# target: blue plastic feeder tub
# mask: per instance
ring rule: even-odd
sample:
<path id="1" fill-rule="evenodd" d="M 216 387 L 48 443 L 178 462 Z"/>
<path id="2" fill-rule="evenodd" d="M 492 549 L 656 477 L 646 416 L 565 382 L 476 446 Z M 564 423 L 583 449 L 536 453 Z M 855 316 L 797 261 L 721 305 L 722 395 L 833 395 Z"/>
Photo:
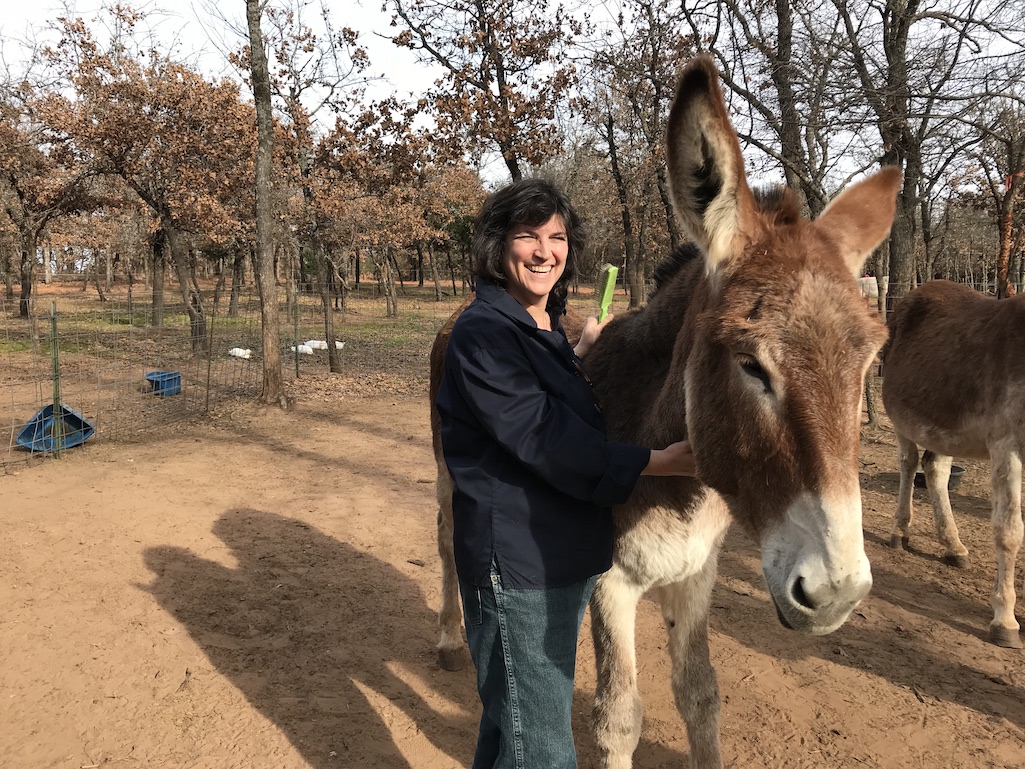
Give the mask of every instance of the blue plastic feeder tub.
<path id="1" fill-rule="evenodd" d="M 150 382 L 152 393 L 161 396 L 172 396 L 181 393 L 181 373 L 176 371 L 172 372 L 154 371 L 146 374 L 145 379 Z"/>
<path id="2" fill-rule="evenodd" d="M 54 406 L 50 404 L 39 410 L 33 418 L 21 428 L 16 438 L 16 444 L 33 452 L 54 452 L 58 447 L 57 440 L 54 435 Z M 82 414 L 61 403 L 59 416 L 60 422 L 59 448 L 63 449 L 78 446 L 94 434 L 94 427 Z"/>

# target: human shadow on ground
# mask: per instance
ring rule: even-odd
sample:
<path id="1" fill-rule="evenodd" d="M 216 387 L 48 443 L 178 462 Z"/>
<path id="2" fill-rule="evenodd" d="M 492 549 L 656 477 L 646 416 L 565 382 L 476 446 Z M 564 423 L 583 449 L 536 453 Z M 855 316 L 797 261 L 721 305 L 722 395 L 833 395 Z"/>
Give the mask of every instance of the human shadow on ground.
<path id="1" fill-rule="evenodd" d="M 463 766 L 471 763 L 480 712 L 472 667 L 455 674 L 438 670 L 435 653 L 437 618 L 415 580 L 397 568 L 292 518 L 253 509 L 235 509 L 224 514 L 214 525 L 214 534 L 229 546 L 238 566 L 228 567 L 176 546 L 148 548 L 143 557 L 154 578 L 145 588 L 189 632 L 218 671 L 287 736 L 311 767 L 327 769 L 340 766 L 409 769 L 434 765 L 429 757 L 405 755 L 394 737 L 398 730 L 415 729 L 429 744 Z M 593 696 L 578 691 L 574 704 L 578 743 L 589 744 L 588 719 Z M 665 764 L 682 761 L 679 753 L 645 743 L 644 752 Z"/>
<path id="2" fill-rule="evenodd" d="M 436 748 L 463 763 L 470 762 L 476 725 L 476 693 L 470 676 L 448 677 L 436 683 L 433 659 L 425 654 L 431 642 L 436 621 L 415 581 L 397 569 L 298 520 L 247 508 L 227 511 L 214 525 L 214 533 L 230 547 L 238 565 L 233 569 L 178 547 L 149 548 L 144 558 L 155 579 L 146 589 L 187 629 L 220 673 L 233 683 L 260 712 L 281 729 L 312 767 L 365 766 L 402 768 L 410 765 L 392 736 L 394 714 L 380 712 L 385 701 L 408 717 Z M 424 698 L 425 686 L 452 703 L 439 714 Z"/>
<path id="3" fill-rule="evenodd" d="M 716 631 L 730 637 L 749 648 L 777 658 L 791 660 L 814 657 L 872 673 L 908 689 L 967 707 L 990 717 L 1004 718 L 1025 729 L 1024 690 L 1008 682 L 994 680 L 987 672 L 935 654 L 912 631 L 880 621 L 871 625 L 854 613 L 843 627 L 826 637 L 801 636 L 778 625 L 770 602 L 723 588 L 721 581 L 714 592 L 710 626 Z M 921 585 L 909 585 L 907 574 L 883 565 L 878 557 L 872 561 L 874 584 L 871 597 L 976 637 L 984 644 L 988 622 L 986 607 L 949 589 L 923 598 Z M 757 549 L 735 531 L 731 532 L 720 558 L 719 574 L 761 586 L 765 584 L 760 572 L 750 566 L 759 558 Z M 970 627 L 955 618 L 979 615 L 982 619 L 981 627 Z M 1012 657 L 1022 652 L 986 645 L 994 653 Z M 879 651 L 886 649 L 885 667 L 880 664 Z"/>

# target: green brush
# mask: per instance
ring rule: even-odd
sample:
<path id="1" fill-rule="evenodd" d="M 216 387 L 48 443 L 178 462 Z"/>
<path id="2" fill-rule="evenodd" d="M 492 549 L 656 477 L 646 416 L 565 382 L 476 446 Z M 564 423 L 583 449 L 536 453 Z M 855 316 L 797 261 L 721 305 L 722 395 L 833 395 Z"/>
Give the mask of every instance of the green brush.
<path id="1" fill-rule="evenodd" d="M 605 264 L 599 274 L 598 287 L 598 294 L 599 312 L 598 319 L 599 323 L 604 321 L 607 316 L 609 308 L 612 302 L 616 282 L 618 275 L 618 269 L 615 265 Z"/>

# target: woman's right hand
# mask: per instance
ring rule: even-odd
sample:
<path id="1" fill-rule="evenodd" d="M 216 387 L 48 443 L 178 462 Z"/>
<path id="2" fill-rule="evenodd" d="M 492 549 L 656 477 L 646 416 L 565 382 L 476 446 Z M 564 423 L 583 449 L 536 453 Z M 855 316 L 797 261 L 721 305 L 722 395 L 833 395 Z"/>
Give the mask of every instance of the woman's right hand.
<path id="1" fill-rule="evenodd" d="M 610 314 L 600 324 L 596 316 L 591 316 L 586 319 L 578 342 L 574 349 L 574 352 L 578 358 L 582 358 L 589 350 L 597 340 L 601 333 L 612 319 L 614 315 Z"/>
<path id="2" fill-rule="evenodd" d="M 663 449 L 652 449 L 648 464 L 640 474 L 652 476 L 697 476 L 696 462 L 691 443 L 685 440 L 671 444 Z"/>

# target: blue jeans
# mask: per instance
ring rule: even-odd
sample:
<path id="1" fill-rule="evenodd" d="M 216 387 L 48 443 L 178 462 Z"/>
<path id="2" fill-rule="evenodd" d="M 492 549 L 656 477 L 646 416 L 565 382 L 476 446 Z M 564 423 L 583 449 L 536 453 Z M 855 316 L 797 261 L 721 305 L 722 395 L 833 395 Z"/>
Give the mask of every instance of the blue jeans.
<path id="1" fill-rule="evenodd" d="M 483 707 L 473 769 L 576 769 L 577 763 L 571 720 L 577 641 L 584 612 L 595 585 L 595 577 L 561 589 L 504 589 L 496 567 L 492 567 L 490 588 L 460 583 L 468 646 L 477 671 L 477 688 Z"/>

